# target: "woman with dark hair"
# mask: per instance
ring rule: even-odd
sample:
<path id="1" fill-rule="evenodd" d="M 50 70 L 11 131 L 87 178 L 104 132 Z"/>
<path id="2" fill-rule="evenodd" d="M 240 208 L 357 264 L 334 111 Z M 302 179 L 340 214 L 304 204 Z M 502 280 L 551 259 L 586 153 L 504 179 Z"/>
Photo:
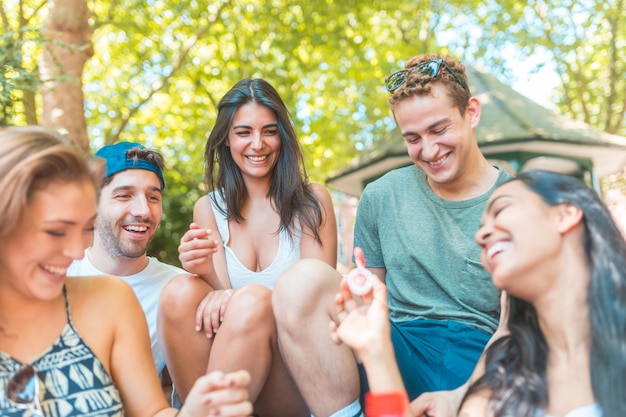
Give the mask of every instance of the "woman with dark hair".
<path id="1" fill-rule="evenodd" d="M 524 172 L 495 190 L 488 201 L 476 240 L 482 248 L 482 261 L 495 286 L 507 292 L 509 304 L 508 333 L 489 345 L 478 365 L 459 411 L 459 417 L 489 416 L 500 417 L 620 417 L 626 415 L 626 262 L 626 243 L 609 212 L 595 192 L 574 178 L 550 172 L 537 170 Z M 402 389 L 402 382 L 387 358 L 394 353 L 385 341 L 372 343 L 385 330 L 386 301 L 384 284 L 375 281 L 373 300 L 360 307 L 356 306 L 344 284 L 336 303 L 342 320 L 339 326 L 331 324 L 331 336 L 350 345 L 362 359 L 370 381 L 374 380 L 378 391 Z M 428 409 L 431 416 L 438 416 L 439 406 Z"/>
<path id="2" fill-rule="evenodd" d="M 483 248 L 483 263 L 492 276 L 495 285 L 509 293 L 509 335 L 498 340 L 487 350 L 485 358 L 485 373 L 470 386 L 460 412 L 469 416 L 489 414 L 495 416 L 593 416 L 618 417 L 626 414 L 626 244 L 607 209 L 595 192 L 571 177 L 543 171 L 527 171 L 495 191 L 488 204 L 482 226 L 476 234 L 477 241 Z"/>
<path id="3" fill-rule="evenodd" d="M 245 79 L 236 84 L 219 102 L 217 119 L 206 145 L 206 183 L 209 193 L 199 199 L 194 208 L 194 223 L 181 240 L 179 251 L 183 267 L 196 275 L 172 280 L 162 292 L 159 321 L 160 335 L 166 355 L 166 361 L 179 397 L 184 401 L 194 380 L 208 370 L 246 369 L 251 373 L 250 396 L 258 416 L 307 416 L 308 411 L 279 354 L 274 318 L 271 306 L 271 291 L 277 277 L 300 258 L 318 258 L 335 268 L 337 244 L 336 224 L 330 195 L 324 187 L 308 181 L 299 144 L 287 109 L 276 90 L 266 81 L 259 79 Z"/>
<path id="4" fill-rule="evenodd" d="M 201 377 L 194 385 L 183 408 L 178 410 L 169 407 L 163 395 L 151 353 L 149 335 L 144 313 L 131 287 L 123 280 L 113 277 L 67 277 L 67 269 L 73 260 L 82 258 L 92 239 L 97 208 L 97 196 L 104 174 L 104 160 L 86 154 L 54 132 L 36 126 L 0 128 L 0 242 L 0 413 L 3 417 L 24 416 L 64 416 L 205 417 L 209 415 L 248 416 L 252 410 L 245 387 L 251 377 L 244 371 L 225 374 L 217 371 Z"/>

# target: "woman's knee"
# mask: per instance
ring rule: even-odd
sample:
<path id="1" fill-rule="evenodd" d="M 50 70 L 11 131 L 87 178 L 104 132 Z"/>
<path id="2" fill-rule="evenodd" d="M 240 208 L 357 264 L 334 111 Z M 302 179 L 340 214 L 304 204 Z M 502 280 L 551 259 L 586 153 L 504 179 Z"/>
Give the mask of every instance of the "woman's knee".
<path id="1" fill-rule="evenodd" d="M 312 313 L 316 309 L 325 307 L 323 300 L 329 297 L 334 298 L 334 294 L 339 290 L 341 275 L 326 263 L 316 259 L 303 259 L 295 264 L 279 277 L 275 285 L 272 298 L 273 311 L 278 320 L 284 319 L 289 320 L 293 318 L 298 320 L 302 317 Z"/>
<path id="2" fill-rule="evenodd" d="M 274 320 L 271 302 L 272 291 L 264 286 L 253 284 L 243 286 L 235 291 L 228 302 L 224 318 L 224 324 L 228 326 L 231 330 L 239 332 L 251 331 L 263 327 L 274 327 Z"/>
<path id="3" fill-rule="evenodd" d="M 174 277 L 165 285 L 160 294 L 159 307 L 162 316 L 168 319 L 176 319 L 189 316 L 189 314 L 194 314 L 200 302 L 211 288 L 206 283 L 197 277 L 192 275 L 179 275 Z"/>

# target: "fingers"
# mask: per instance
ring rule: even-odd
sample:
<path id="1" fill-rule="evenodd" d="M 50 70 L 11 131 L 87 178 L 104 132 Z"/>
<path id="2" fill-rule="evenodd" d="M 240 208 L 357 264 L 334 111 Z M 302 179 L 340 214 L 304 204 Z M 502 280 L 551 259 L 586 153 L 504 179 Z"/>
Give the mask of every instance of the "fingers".
<path id="1" fill-rule="evenodd" d="M 190 272 L 201 275 L 210 272 L 212 265 L 213 255 L 219 250 L 219 241 L 213 238 L 214 234 L 212 230 L 208 229 L 201 229 L 193 222 L 189 230 L 182 236 L 178 249 L 179 255 L 179 259 L 184 269 Z"/>
<path id="2" fill-rule="evenodd" d="M 355 259 L 355 261 L 357 268 L 364 268 L 366 267 L 364 254 L 363 250 L 359 247 L 358 246 L 354 248 L 354 252 L 353 252 Z"/>
<path id="3" fill-rule="evenodd" d="M 190 407 L 192 403 L 200 404 L 205 410 L 204 415 L 213 416 L 248 416 L 254 411 L 251 403 L 248 399 L 249 394 L 247 390 L 247 386 L 250 382 L 250 374 L 246 371 L 239 371 L 226 374 L 219 371 L 214 371 L 199 378 L 194 385 L 185 405 Z"/>
<path id="4" fill-rule="evenodd" d="M 372 297 L 382 302 L 387 303 L 387 289 L 386 285 L 376 278 L 373 282 L 373 284 Z"/>
<path id="5" fill-rule="evenodd" d="M 201 331 L 205 326 L 205 321 L 204 319 L 205 315 L 205 311 L 210 300 L 211 293 L 209 293 L 200 302 L 196 311 L 195 324 L 195 331 Z M 212 327 L 208 326 L 204 330 L 208 337 L 212 337 Z"/>
<path id="6" fill-rule="evenodd" d="M 204 331 L 208 339 L 212 338 L 217 332 L 223 320 L 228 302 L 233 292 L 232 288 L 225 290 L 217 290 L 209 292 L 203 299 L 198 306 L 195 319 L 196 325 L 196 331 L 204 330 Z"/>
<path id="7" fill-rule="evenodd" d="M 222 307 L 223 303 L 221 302 L 222 298 L 223 293 L 224 292 L 220 291 L 222 294 L 219 294 L 214 303 L 212 303 L 210 311 L 210 321 L 212 328 L 213 333 L 216 334 L 221 324 L 221 315 Z"/>
<path id="8" fill-rule="evenodd" d="M 225 290 L 224 291 L 224 296 L 222 300 L 220 305 L 219 316 L 219 322 L 221 323 L 223 320 L 226 310 L 229 301 L 234 291 L 235 290 L 229 289 Z"/>
<path id="9" fill-rule="evenodd" d="M 451 391 L 435 391 L 437 392 L 424 393 L 419 396 L 409 404 L 409 408 L 411 416 L 422 417 L 455 417 L 459 404 L 455 402 L 455 398 Z"/>
<path id="10" fill-rule="evenodd" d="M 247 417 L 251 415 L 253 411 L 253 407 L 251 402 L 246 400 L 247 401 L 240 401 L 239 403 L 222 405 L 209 412 L 208 416 L 213 417 Z M 210 394 L 213 395 L 217 395 L 220 393 Z"/>
<path id="11" fill-rule="evenodd" d="M 353 295 L 350 290 L 349 287 L 346 277 L 343 277 L 340 283 L 340 293 L 343 297 L 344 300 L 348 300 L 353 299 Z"/>
<path id="12" fill-rule="evenodd" d="M 192 223 L 189 230 L 182 236 L 181 240 L 181 244 L 184 243 L 189 242 L 195 239 L 203 239 L 208 237 L 212 233 L 210 229 L 201 229 L 196 223 Z"/>
<path id="13" fill-rule="evenodd" d="M 335 344 L 340 345 L 342 344 L 342 341 L 338 334 L 338 327 L 336 323 L 333 320 L 329 321 L 329 334 L 331 339 Z"/>
<path id="14" fill-rule="evenodd" d="M 198 384 L 200 384 L 203 390 L 209 390 L 222 389 L 232 387 L 247 387 L 251 380 L 251 376 L 249 372 L 245 370 L 242 370 L 226 373 L 216 370 L 210 372 L 198 379 Z"/>
<path id="15" fill-rule="evenodd" d="M 226 374 L 225 378 L 229 385 L 234 386 L 238 386 L 243 387 L 249 384 L 251 380 L 251 376 L 249 372 L 245 370 L 239 370 L 241 371 L 231 372 Z"/>

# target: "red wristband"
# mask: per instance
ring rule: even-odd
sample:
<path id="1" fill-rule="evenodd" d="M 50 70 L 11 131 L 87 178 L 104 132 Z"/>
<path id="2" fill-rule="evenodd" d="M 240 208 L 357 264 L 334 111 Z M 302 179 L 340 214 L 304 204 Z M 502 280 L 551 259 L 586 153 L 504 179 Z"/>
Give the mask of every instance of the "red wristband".
<path id="1" fill-rule="evenodd" d="M 405 391 L 392 391 L 390 392 L 376 392 L 378 393 L 367 392 L 365 399 L 365 405 L 366 417 L 405 417 L 408 410 L 408 397 Z"/>

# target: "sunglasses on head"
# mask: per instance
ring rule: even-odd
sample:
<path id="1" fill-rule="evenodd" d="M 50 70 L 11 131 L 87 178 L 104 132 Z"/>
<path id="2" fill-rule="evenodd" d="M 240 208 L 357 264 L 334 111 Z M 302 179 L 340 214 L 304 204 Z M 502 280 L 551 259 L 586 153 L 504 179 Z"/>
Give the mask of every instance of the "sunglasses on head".
<path id="1" fill-rule="evenodd" d="M 28 410 L 28 416 L 35 417 L 44 417 L 41 408 L 39 400 L 39 383 L 34 369 L 31 365 L 26 365 L 9 378 L 6 391 L 8 399 L 15 404 L 18 408 Z"/>
<path id="2" fill-rule="evenodd" d="M 385 78 L 385 85 L 387 90 L 391 93 L 400 87 L 406 82 L 408 75 L 411 71 L 416 71 L 423 75 L 427 76 L 432 79 L 438 75 L 442 66 L 451 74 L 459 85 L 464 89 L 469 92 L 468 87 L 463 83 L 459 77 L 447 64 L 443 59 L 437 59 L 423 62 L 402 70 L 396 72 Z"/>

